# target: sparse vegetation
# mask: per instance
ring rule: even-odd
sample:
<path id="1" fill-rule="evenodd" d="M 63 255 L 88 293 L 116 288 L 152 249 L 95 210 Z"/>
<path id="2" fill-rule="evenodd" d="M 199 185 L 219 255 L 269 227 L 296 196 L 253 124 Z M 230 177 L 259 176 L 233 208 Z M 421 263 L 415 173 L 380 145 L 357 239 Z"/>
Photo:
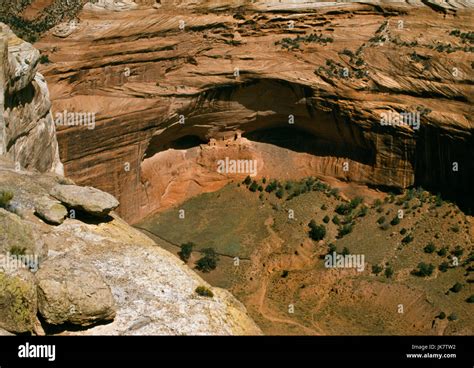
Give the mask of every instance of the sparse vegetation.
<path id="1" fill-rule="evenodd" d="M 204 297 L 208 297 L 212 298 L 214 295 L 212 291 L 206 287 L 204 286 L 198 286 L 195 290 L 195 292 L 199 295 Z"/>
<path id="2" fill-rule="evenodd" d="M 436 249 L 436 247 L 433 242 L 431 242 L 427 244 L 424 248 L 424 252 L 429 254 L 433 253 Z"/>
<path id="3" fill-rule="evenodd" d="M 0 193 L 0 207 L 2 208 L 6 208 L 11 200 L 13 199 L 13 194 L 11 191 L 5 190 L 1 190 Z"/>
<path id="4" fill-rule="evenodd" d="M 313 240 L 317 241 L 321 240 L 325 237 L 326 233 L 326 228 L 322 225 L 317 225 L 315 221 L 313 219 L 309 224 L 310 229 L 309 234 L 309 235 Z"/>
<path id="5" fill-rule="evenodd" d="M 190 242 L 182 244 L 181 245 L 181 249 L 178 253 L 178 255 L 183 262 L 187 263 L 189 259 L 195 245 L 194 243 Z"/>
<path id="6" fill-rule="evenodd" d="M 435 267 L 431 264 L 427 264 L 423 262 L 422 262 L 418 264 L 418 268 L 412 271 L 412 274 L 416 276 L 422 277 L 426 277 L 431 275 Z"/>
<path id="7" fill-rule="evenodd" d="M 381 265 L 373 265 L 372 268 L 372 274 L 373 272 L 376 276 L 377 275 L 381 272 L 382 272 L 383 268 Z"/>
<path id="8" fill-rule="evenodd" d="M 196 263 L 196 268 L 200 271 L 205 273 L 209 272 L 213 270 L 217 267 L 218 257 L 218 256 L 213 248 L 207 248 L 202 250 L 202 252 L 204 255 L 203 257 L 199 259 Z"/>

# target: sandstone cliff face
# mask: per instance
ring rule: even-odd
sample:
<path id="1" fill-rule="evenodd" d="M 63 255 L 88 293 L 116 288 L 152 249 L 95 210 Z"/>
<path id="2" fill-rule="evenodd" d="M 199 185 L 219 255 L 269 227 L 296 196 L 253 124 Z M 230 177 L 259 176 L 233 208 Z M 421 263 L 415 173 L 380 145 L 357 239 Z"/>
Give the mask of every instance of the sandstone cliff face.
<path id="1" fill-rule="evenodd" d="M 16 37 L 6 25 L 0 23 L 0 154 L 4 154 L 11 158 L 20 167 L 30 169 L 36 169 L 42 172 L 53 171 L 60 174 L 64 171 L 59 158 L 55 127 L 50 110 L 51 106 L 46 82 L 41 74 L 37 71 L 40 59 L 39 51 L 30 44 Z"/>
<path id="2" fill-rule="evenodd" d="M 195 3 L 162 1 L 160 8 L 144 2 L 134 10 L 118 12 L 82 10 L 77 28 L 67 37 L 45 36 L 37 45 L 52 61 L 41 68 L 50 85 L 54 112 L 77 111 L 95 114 L 94 129 L 85 125 L 64 126 L 57 128 L 60 152 L 67 174 L 81 184 L 93 185 L 115 195 L 122 202 L 119 211 L 128 221 L 137 221 L 152 212 L 177 204 L 195 194 L 217 189 L 236 176 L 216 173 L 216 157 L 261 159 L 259 175 L 271 175 L 288 154 L 295 165 L 284 176 L 326 175 L 371 185 L 400 188 L 420 185 L 458 200 L 467 207 L 472 207 L 473 136 L 472 107 L 472 39 L 461 34 L 472 34 L 472 10 L 466 2 L 454 2 L 442 7 L 426 6 L 418 2 L 366 4 L 303 2 L 259 3 L 216 1 Z M 383 113 L 412 113 L 421 127 L 381 125 Z M 262 149 L 270 144 L 285 149 L 268 155 Z M 208 149 L 211 138 L 218 140 L 219 152 Z M 244 136 L 237 149 L 231 144 L 238 133 Z"/>

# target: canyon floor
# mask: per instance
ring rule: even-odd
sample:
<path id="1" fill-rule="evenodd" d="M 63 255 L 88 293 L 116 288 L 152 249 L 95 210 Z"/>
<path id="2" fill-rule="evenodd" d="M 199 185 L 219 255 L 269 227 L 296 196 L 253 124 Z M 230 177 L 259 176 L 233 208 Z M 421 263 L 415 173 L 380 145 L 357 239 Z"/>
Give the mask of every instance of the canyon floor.
<path id="1" fill-rule="evenodd" d="M 191 266 L 201 257 L 200 250 L 212 246 L 220 256 L 217 268 L 209 272 L 197 272 L 212 285 L 228 289 L 244 304 L 252 317 L 266 334 L 353 335 L 376 334 L 415 335 L 472 334 L 474 325 L 472 305 L 465 300 L 472 295 L 473 225 L 472 218 L 465 216 L 454 204 L 445 202 L 422 190 L 387 195 L 378 191 L 332 180 L 333 187 L 315 184 L 308 186 L 304 193 L 288 199 L 291 189 L 280 199 L 272 192 L 252 192 L 241 182 L 233 182 L 217 192 L 200 195 L 177 207 L 152 216 L 136 226 L 141 229 L 161 246 L 178 256 L 181 244 L 195 242 L 195 250 L 187 263 Z M 364 254 L 366 263 L 363 272 L 352 268 L 328 269 L 323 258 L 332 244 L 339 254 L 346 247 L 351 254 Z M 344 192 L 353 196 L 364 195 L 364 201 L 349 214 L 342 216 L 336 213 L 337 206 L 346 203 Z M 326 227 L 327 233 L 322 241 L 313 241 L 308 235 L 308 224 L 312 219 Z M 420 262 L 433 265 L 435 269 L 429 277 L 417 276 L 413 274 Z M 344 222 L 353 224 L 353 231 L 341 237 L 339 231 Z M 401 222 L 391 224 L 401 207 L 403 212 Z M 464 285 L 458 293 L 449 290 L 457 283 Z M 437 248 L 429 253 L 423 249 L 431 242 Z M 306 179 L 299 182 L 292 182 L 294 187 L 306 184 Z M 457 254 L 458 266 L 453 266 L 453 259 Z M 334 215 L 340 219 L 341 224 L 335 225 Z M 258 182 L 264 189 L 269 182 L 267 178 L 266 183 Z M 327 224 L 323 219 L 327 216 L 331 219 Z M 337 186 L 343 190 L 335 195 Z M 375 274 L 376 265 L 382 268 Z"/>

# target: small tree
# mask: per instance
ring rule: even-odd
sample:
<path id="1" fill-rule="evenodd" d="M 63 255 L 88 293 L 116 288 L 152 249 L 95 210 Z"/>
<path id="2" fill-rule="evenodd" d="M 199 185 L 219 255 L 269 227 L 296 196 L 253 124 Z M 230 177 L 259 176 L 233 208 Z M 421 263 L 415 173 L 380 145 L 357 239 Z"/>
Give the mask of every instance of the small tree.
<path id="1" fill-rule="evenodd" d="M 243 182 L 243 184 L 248 185 L 252 182 L 251 177 L 249 176 L 247 176 Z"/>
<path id="2" fill-rule="evenodd" d="M 328 222 L 329 224 L 330 219 L 328 215 L 327 215 L 323 218 L 323 222 L 327 224 Z"/>
<path id="3" fill-rule="evenodd" d="M 400 222 L 400 218 L 397 216 L 396 216 L 391 220 L 390 224 L 393 226 L 398 225 Z"/>
<path id="4" fill-rule="evenodd" d="M 281 186 L 276 192 L 275 195 L 278 197 L 276 198 L 282 199 L 284 195 L 284 190 Z"/>
<path id="5" fill-rule="evenodd" d="M 183 262 L 187 263 L 189 259 L 195 245 L 194 243 L 190 242 L 182 244 L 181 245 L 181 249 L 178 253 L 178 255 Z"/>
<path id="6" fill-rule="evenodd" d="M 424 252 L 429 254 L 433 253 L 436 249 L 436 247 L 433 242 L 431 242 L 427 244 L 424 248 Z"/>
<path id="7" fill-rule="evenodd" d="M 255 181 L 254 180 L 250 186 L 249 185 L 249 190 L 252 192 L 256 192 L 259 187 L 257 182 Z"/>
<path id="8" fill-rule="evenodd" d="M 313 240 L 317 241 L 321 240 L 325 237 L 326 233 L 326 228 L 322 225 L 318 225 L 312 220 L 309 224 L 310 229 L 309 234 L 309 235 Z"/>
<path id="9" fill-rule="evenodd" d="M 422 277 L 426 277 L 431 275 L 434 269 L 434 266 L 431 264 L 427 264 L 423 262 L 422 262 L 418 264 L 418 269 L 412 271 L 412 274 Z"/>
<path id="10" fill-rule="evenodd" d="M 205 255 L 196 262 L 196 267 L 199 271 L 207 273 L 213 270 L 217 267 L 218 256 L 215 252 L 213 248 L 207 248 L 202 250 L 202 252 Z"/>
<path id="11" fill-rule="evenodd" d="M 457 282 L 451 287 L 450 291 L 451 291 L 455 293 L 457 293 L 461 291 L 463 287 L 459 282 Z"/>
<path id="12" fill-rule="evenodd" d="M 380 265 L 373 265 L 372 268 L 372 273 L 376 274 L 377 276 L 383 269 L 384 268 Z"/>
<path id="13" fill-rule="evenodd" d="M 393 276 L 394 272 L 392 267 L 388 266 L 385 270 L 385 275 L 387 278 L 391 278 Z"/>

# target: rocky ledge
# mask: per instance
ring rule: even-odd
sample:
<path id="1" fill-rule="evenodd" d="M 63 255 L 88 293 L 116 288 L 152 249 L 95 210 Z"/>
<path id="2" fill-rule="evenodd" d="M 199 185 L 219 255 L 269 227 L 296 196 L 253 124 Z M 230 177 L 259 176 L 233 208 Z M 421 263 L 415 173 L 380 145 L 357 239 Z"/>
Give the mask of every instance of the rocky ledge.
<path id="1" fill-rule="evenodd" d="M 0 328 L 13 333 L 54 334 L 105 334 L 118 335 L 135 334 L 144 335 L 167 334 L 261 334 L 260 330 L 248 316 L 242 304 L 226 291 L 210 286 L 173 255 L 155 245 L 153 241 L 127 224 L 111 210 L 119 204 L 113 197 L 96 189 L 76 187 L 68 180 L 55 174 L 42 174 L 32 171 L 16 170 L 15 165 L 4 157 L 0 157 L 0 195 L 3 199 L 0 210 Z M 213 297 L 199 296 L 195 290 L 200 285 L 212 290 Z M 44 215 L 56 211 L 60 216 Z"/>

